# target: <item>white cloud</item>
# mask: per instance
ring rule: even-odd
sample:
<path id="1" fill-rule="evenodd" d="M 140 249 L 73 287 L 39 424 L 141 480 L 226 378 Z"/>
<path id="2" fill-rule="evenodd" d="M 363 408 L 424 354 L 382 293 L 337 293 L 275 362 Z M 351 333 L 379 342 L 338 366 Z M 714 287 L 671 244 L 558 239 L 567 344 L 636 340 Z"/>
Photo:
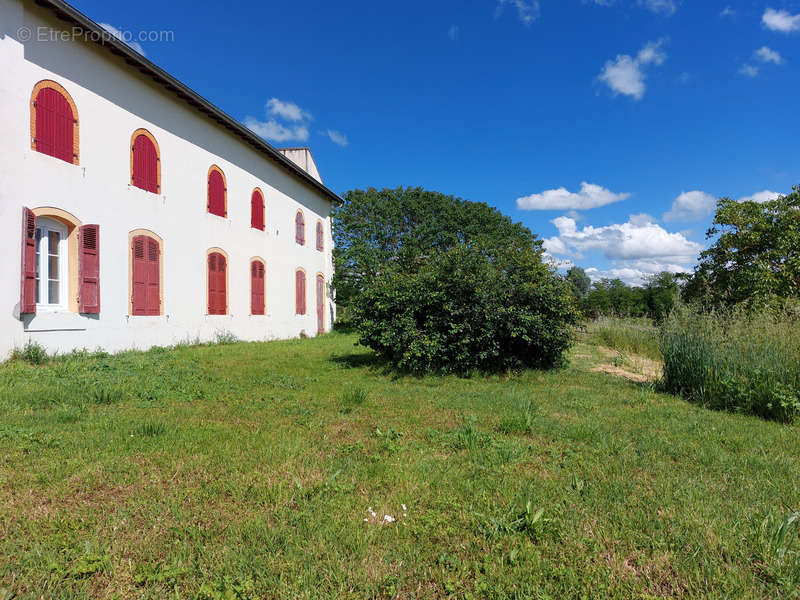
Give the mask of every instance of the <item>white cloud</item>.
<path id="1" fill-rule="evenodd" d="M 540 10 L 539 0 L 498 0 L 496 14 L 499 15 L 505 5 L 511 5 L 517 10 L 518 16 L 521 22 L 526 25 L 530 25 L 539 16 Z"/>
<path id="2" fill-rule="evenodd" d="M 771 8 L 767 8 L 762 17 L 762 22 L 767 29 L 784 33 L 788 33 L 800 30 L 800 14 L 794 15 L 785 10 L 776 10 Z"/>
<path id="3" fill-rule="evenodd" d="M 330 140 L 336 144 L 343 147 L 347 146 L 349 143 L 347 136 L 335 130 L 328 129 L 326 133 Z"/>
<path id="4" fill-rule="evenodd" d="M 779 65 L 783 63 L 783 59 L 780 53 L 765 46 L 763 46 L 754 52 L 755 57 L 762 61 L 766 63 L 773 63 Z"/>
<path id="5" fill-rule="evenodd" d="M 759 72 L 759 68 L 755 66 L 749 64 L 745 64 L 739 69 L 739 73 L 748 77 L 756 77 Z"/>
<path id="6" fill-rule="evenodd" d="M 268 114 L 280 117 L 290 121 L 295 121 L 312 120 L 311 114 L 301 108 L 295 103 L 282 101 L 276 98 L 271 98 L 266 105 L 266 109 Z"/>
<path id="7" fill-rule="evenodd" d="M 782 194 L 767 190 L 763 190 L 765 191 L 758 192 L 749 196 L 742 197 L 738 199 L 739 202 L 752 201 L 759 203 L 766 202 L 778 198 Z"/>
<path id="8" fill-rule="evenodd" d="M 709 194 L 704 192 L 695 190 L 681 193 L 673 202 L 670 210 L 662 216 L 665 221 L 675 221 L 684 222 L 697 221 L 702 219 L 713 213 L 716 203 L 715 198 Z"/>
<path id="9" fill-rule="evenodd" d="M 246 117 L 244 121 L 245 126 L 258 135 L 264 138 L 275 142 L 296 141 L 306 141 L 309 137 L 309 131 L 307 127 L 303 125 L 285 126 L 274 119 L 270 119 L 266 121 L 260 121 L 252 117 Z"/>
<path id="10" fill-rule="evenodd" d="M 668 271 L 674 273 L 686 273 L 691 272 L 690 268 L 683 265 L 678 265 L 667 263 L 652 262 L 641 266 L 645 268 L 628 267 L 614 268 L 603 270 L 591 267 L 584 270 L 593 282 L 602 279 L 619 279 L 629 285 L 639 286 L 644 284 L 648 276 L 664 271 Z"/>
<path id="11" fill-rule="evenodd" d="M 677 5 L 675 0 L 638 0 L 639 5 L 644 7 L 653 12 L 670 16 L 675 13 L 677 9 Z"/>
<path id="12" fill-rule="evenodd" d="M 137 42 L 133 40 L 132 33 L 127 31 L 123 31 L 107 23 L 98 23 L 102 27 L 115 37 L 143 56 L 145 56 L 145 53 L 141 45 Z"/>
<path id="13" fill-rule="evenodd" d="M 558 230 L 558 238 L 567 252 L 556 252 L 557 242 L 552 242 L 549 248 L 553 253 L 580 255 L 587 251 L 599 251 L 612 260 L 638 261 L 647 260 L 663 263 L 683 264 L 692 260 L 702 248 L 701 245 L 686 239 L 682 234 L 669 232 L 659 225 L 646 219 L 636 218 L 625 223 L 598 227 L 588 226 L 578 229 L 576 222 L 571 218 L 564 216 L 551 220 Z"/>
<path id="14" fill-rule="evenodd" d="M 646 89 L 644 67 L 652 64 L 657 65 L 663 64 L 667 57 L 662 48 L 664 41 L 660 40 L 656 42 L 651 42 L 641 49 L 635 58 L 629 55 L 619 55 L 613 60 L 607 61 L 598 79 L 610 87 L 615 94 L 621 94 L 633 97 L 634 99 L 639 100 L 643 97 Z"/>
<path id="15" fill-rule="evenodd" d="M 624 200 L 629 197 L 630 193 L 615 193 L 598 185 L 582 182 L 580 192 L 570 192 L 564 187 L 549 190 L 516 199 L 517 207 L 521 210 L 584 210 L 598 207 Z"/>
<path id="16" fill-rule="evenodd" d="M 459 33 L 459 26 L 455 25 L 453 25 L 449 28 L 448 33 L 448 38 L 452 41 L 454 41 L 458 39 Z"/>

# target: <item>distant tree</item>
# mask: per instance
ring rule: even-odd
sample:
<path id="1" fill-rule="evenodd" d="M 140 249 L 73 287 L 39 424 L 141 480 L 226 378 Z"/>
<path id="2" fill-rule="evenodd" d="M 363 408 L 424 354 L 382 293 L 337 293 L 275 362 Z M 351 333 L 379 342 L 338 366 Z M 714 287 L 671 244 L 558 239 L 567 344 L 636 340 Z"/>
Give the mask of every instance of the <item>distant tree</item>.
<path id="1" fill-rule="evenodd" d="M 757 203 L 752 201 L 740 202 L 727 198 L 719 199 L 713 224 L 706 234 L 707 239 L 717 238 L 715 242 L 700 255 L 700 262 L 684 287 L 684 294 L 687 299 L 697 301 L 707 306 L 715 306 L 739 304 L 761 305 L 778 300 L 800 297 L 800 186 L 795 186 L 792 193 L 767 202 Z"/>
<path id="2" fill-rule="evenodd" d="M 584 270 L 584 269 L 578 266 L 573 266 L 566 272 L 566 280 L 570 285 L 576 298 L 581 299 L 587 295 L 591 286 L 591 280 Z"/>
<path id="3" fill-rule="evenodd" d="M 647 313 L 654 321 L 661 322 L 671 312 L 680 296 L 680 286 L 681 276 L 665 271 L 660 272 L 660 273 L 647 277 L 644 289 L 645 300 L 647 307 Z"/>
<path id="4" fill-rule="evenodd" d="M 390 267 L 413 272 L 430 256 L 461 246 L 466 246 L 492 259 L 501 254 L 532 251 L 540 253 L 542 242 L 528 229 L 486 204 L 464 200 L 437 192 L 409 188 L 353 190 L 344 194 L 344 204 L 334 210 L 333 220 L 335 274 L 334 281 L 337 303 L 346 307 L 374 279 Z"/>

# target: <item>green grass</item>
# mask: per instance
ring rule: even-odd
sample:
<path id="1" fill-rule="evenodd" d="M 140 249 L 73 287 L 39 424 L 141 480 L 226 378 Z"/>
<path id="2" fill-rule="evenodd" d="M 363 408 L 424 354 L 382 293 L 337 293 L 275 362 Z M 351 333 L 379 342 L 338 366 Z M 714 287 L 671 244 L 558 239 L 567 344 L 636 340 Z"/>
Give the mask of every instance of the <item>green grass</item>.
<path id="1" fill-rule="evenodd" d="M 384 371 L 350 335 L 334 334 L 320 338 L 269 343 L 188 346 L 112 356 L 83 353 L 34 366 L 17 360 L 0 366 L 0 598 L 87 598 L 206 599 L 371 597 L 464 598 L 793 598 L 798 596 L 798 462 L 800 439 L 794 427 L 747 416 L 707 410 L 644 386 L 589 370 L 586 358 L 562 370 L 487 377 L 407 377 Z M 596 350 L 579 345 L 574 356 L 591 356 Z"/>
<path id="2" fill-rule="evenodd" d="M 590 342 L 622 352 L 635 354 L 658 360 L 662 358 L 659 348 L 658 331 L 649 318 L 624 318 L 601 316 L 587 324 L 587 337 Z"/>

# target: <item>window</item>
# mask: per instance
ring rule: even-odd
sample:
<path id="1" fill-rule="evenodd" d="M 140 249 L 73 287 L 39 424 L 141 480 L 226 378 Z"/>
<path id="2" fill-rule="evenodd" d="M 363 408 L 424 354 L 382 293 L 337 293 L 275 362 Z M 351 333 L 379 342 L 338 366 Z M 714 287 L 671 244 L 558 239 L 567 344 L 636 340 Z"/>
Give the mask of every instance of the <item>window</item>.
<path id="1" fill-rule="evenodd" d="M 67 298 L 67 229 L 63 224 L 53 219 L 39 217 L 36 221 L 35 234 L 35 300 L 37 309 L 56 310 L 65 310 Z"/>
<path id="2" fill-rule="evenodd" d="M 296 299 L 296 315 L 306 315 L 306 272 L 302 269 L 297 269 L 295 275 Z"/>
<path id="3" fill-rule="evenodd" d="M 223 315 L 227 313 L 227 273 L 226 256 L 219 252 L 213 251 L 208 254 L 208 314 L 213 315 Z"/>
<path id="4" fill-rule="evenodd" d="M 304 217 L 302 211 L 298 210 L 296 214 L 295 222 L 296 230 L 296 242 L 301 245 L 305 245 L 305 222 Z"/>
<path id="5" fill-rule="evenodd" d="M 324 251 L 324 230 L 323 225 L 321 221 L 317 221 L 316 228 L 316 249 L 319 251 Z"/>
<path id="6" fill-rule="evenodd" d="M 265 267 L 263 261 L 256 259 L 251 261 L 251 315 L 265 315 Z"/>
<path id="7" fill-rule="evenodd" d="M 212 165 L 209 170 L 208 175 L 207 211 L 212 214 L 223 217 L 227 217 L 226 187 L 225 178 L 223 173 L 216 165 Z"/>
<path id="8" fill-rule="evenodd" d="M 144 129 L 137 129 L 132 136 L 131 151 L 131 183 L 136 187 L 156 194 L 160 193 L 160 161 L 158 147 L 154 137 Z"/>
<path id="9" fill-rule="evenodd" d="M 316 279 L 316 299 L 317 321 L 317 333 L 320 334 L 325 332 L 325 281 L 323 274 L 317 274 Z"/>
<path id="10" fill-rule="evenodd" d="M 161 248 L 159 240 L 146 234 L 132 236 L 131 243 L 131 314 L 135 316 L 157 316 L 161 314 Z"/>
<path id="11" fill-rule="evenodd" d="M 265 211 L 263 193 L 256 187 L 251 196 L 251 227 L 263 231 L 265 230 Z"/>
<path id="12" fill-rule="evenodd" d="M 64 88 L 55 82 L 46 80 L 38 83 L 34 87 L 31 99 L 31 144 L 33 150 L 54 157 L 72 164 L 78 164 L 78 115 L 74 102 Z"/>

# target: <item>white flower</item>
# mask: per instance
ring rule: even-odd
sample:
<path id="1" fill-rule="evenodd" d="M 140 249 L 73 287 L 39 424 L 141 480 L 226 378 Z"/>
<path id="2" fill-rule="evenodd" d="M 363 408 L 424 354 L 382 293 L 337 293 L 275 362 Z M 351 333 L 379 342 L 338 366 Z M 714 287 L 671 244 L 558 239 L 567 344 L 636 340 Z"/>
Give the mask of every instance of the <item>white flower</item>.
<path id="1" fill-rule="evenodd" d="M 401 504 L 402 509 L 404 512 L 407 511 L 407 508 L 405 504 Z"/>
<path id="2" fill-rule="evenodd" d="M 388 515 L 384 515 L 384 521 L 388 523 L 394 522 L 395 520 L 392 516 Z"/>

